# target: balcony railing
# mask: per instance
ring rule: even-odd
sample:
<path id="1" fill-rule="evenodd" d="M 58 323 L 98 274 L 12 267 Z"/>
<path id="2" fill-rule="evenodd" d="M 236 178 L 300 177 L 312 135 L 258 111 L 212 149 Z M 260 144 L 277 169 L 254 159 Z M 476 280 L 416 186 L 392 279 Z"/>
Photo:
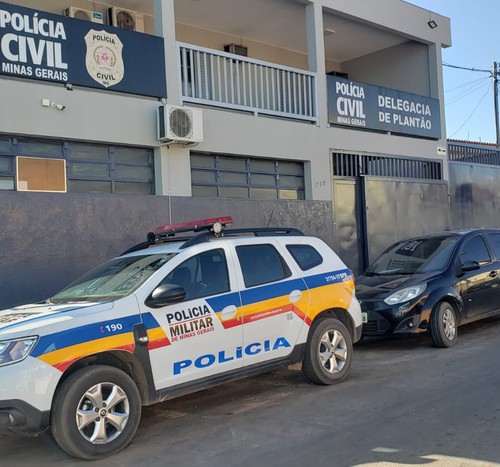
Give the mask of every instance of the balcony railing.
<path id="1" fill-rule="evenodd" d="M 246 111 L 250 111 L 256 114 L 272 115 L 315 122 L 317 118 L 316 107 L 316 74 L 311 72 L 251 59 L 244 57 L 178 42 L 180 62 L 180 74 L 183 101 Z"/>

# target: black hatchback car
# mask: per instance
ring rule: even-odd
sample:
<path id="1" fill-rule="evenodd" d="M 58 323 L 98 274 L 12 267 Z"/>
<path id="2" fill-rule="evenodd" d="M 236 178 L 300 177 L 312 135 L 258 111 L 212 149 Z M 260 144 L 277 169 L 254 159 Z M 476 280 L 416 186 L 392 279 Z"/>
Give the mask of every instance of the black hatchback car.
<path id="1" fill-rule="evenodd" d="M 434 342 L 437 347 L 451 347 L 457 342 L 457 326 L 500 312 L 500 229 L 477 229 L 468 231 L 438 233 L 399 241 L 388 248 L 356 281 L 356 294 L 363 312 L 363 336 L 376 336 L 400 333 L 414 333 L 430 330 Z"/>

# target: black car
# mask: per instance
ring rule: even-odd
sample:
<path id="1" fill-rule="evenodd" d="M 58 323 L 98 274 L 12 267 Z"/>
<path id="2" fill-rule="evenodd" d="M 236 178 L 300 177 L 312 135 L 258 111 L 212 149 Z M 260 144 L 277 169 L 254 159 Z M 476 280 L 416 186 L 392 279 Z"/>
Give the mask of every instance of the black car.
<path id="1" fill-rule="evenodd" d="M 363 336 L 376 336 L 403 333 L 414 333 L 430 330 L 434 342 L 437 347 L 451 347 L 457 342 L 457 326 L 500 312 L 500 229 L 478 229 L 467 231 L 438 233 L 399 241 L 388 248 L 356 281 L 356 294 L 361 304 L 363 315 Z"/>

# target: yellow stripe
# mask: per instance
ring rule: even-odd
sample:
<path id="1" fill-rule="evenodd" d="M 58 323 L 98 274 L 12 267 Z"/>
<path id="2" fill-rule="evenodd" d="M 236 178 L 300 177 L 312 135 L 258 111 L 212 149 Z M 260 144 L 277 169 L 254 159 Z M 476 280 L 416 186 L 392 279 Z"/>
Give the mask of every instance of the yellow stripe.
<path id="1" fill-rule="evenodd" d="M 147 330 L 148 337 L 150 341 L 153 340 L 161 339 L 166 337 L 166 335 L 162 328 L 160 327 L 156 328 Z"/>
<path id="2" fill-rule="evenodd" d="M 132 344 L 134 343 L 133 332 L 107 337 L 71 346 L 42 355 L 37 358 L 50 365 L 54 365 L 64 361 L 76 359 L 102 351 Z"/>
<path id="3" fill-rule="evenodd" d="M 311 289 L 311 306 L 307 315 L 313 320 L 318 314 L 327 309 L 334 308 L 341 308 L 346 310 L 349 308 L 354 292 L 354 282 L 350 280 Z"/>

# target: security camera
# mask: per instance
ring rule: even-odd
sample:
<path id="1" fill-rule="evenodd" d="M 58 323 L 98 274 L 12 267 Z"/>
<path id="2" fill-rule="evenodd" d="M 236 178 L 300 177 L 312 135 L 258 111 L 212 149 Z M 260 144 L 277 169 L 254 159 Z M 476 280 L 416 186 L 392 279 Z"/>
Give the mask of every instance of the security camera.
<path id="1" fill-rule="evenodd" d="M 66 106 L 62 104 L 58 104 L 54 102 L 51 102 L 51 107 L 56 108 L 61 111 L 65 109 L 66 107 Z"/>

